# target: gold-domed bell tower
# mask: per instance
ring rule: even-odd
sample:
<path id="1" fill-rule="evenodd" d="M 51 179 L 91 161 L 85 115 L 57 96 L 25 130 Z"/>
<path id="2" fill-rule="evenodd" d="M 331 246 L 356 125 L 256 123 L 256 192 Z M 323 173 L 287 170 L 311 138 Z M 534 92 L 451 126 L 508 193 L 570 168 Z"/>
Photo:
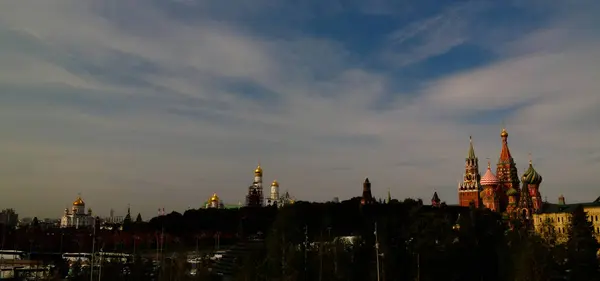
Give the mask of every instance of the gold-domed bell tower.
<path id="1" fill-rule="evenodd" d="M 253 183 L 248 189 L 248 194 L 246 198 L 246 206 L 263 206 L 264 202 L 263 192 L 262 188 L 263 170 L 259 163 L 254 171 L 254 178 Z"/>
<path id="2" fill-rule="evenodd" d="M 262 167 L 258 164 L 254 172 L 254 184 L 262 189 L 262 184 L 263 172 Z"/>
<path id="3" fill-rule="evenodd" d="M 280 197 L 279 196 L 279 184 L 277 180 L 274 180 L 271 185 L 270 196 L 267 203 L 269 204 L 267 205 L 277 205 Z"/>

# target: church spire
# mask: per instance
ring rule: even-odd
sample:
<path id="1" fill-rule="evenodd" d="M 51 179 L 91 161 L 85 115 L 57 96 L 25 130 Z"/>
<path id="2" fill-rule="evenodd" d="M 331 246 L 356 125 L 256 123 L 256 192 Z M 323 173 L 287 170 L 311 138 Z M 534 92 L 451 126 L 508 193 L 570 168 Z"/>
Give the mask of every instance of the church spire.
<path id="1" fill-rule="evenodd" d="M 503 128 L 501 133 L 502 143 L 502 147 L 499 160 L 499 163 L 509 163 L 513 161 L 507 142 L 508 134 L 505 128 Z"/>
<path id="2" fill-rule="evenodd" d="M 519 192 L 519 185 L 520 181 L 515 162 L 511 155 L 507 142 L 508 134 L 506 129 L 504 125 L 500 135 L 502 140 L 502 145 L 499 159 L 497 164 L 496 175 L 500 182 L 500 211 L 502 212 L 506 211 L 506 210 L 509 205 L 509 199 L 506 193 L 513 189 Z"/>
<path id="3" fill-rule="evenodd" d="M 392 198 L 391 197 L 391 193 L 390 188 L 388 188 L 387 199 L 387 203 L 390 203 Z"/>

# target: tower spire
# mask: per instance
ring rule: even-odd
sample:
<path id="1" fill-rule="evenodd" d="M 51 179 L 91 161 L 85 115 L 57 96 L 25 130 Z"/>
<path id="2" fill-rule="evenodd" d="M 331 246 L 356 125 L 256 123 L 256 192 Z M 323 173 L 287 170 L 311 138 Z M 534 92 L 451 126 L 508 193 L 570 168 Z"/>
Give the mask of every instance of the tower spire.
<path id="1" fill-rule="evenodd" d="M 507 142 L 508 134 L 505 128 L 503 128 L 501 134 L 502 141 L 502 145 L 499 162 L 507 163 L 511 162 L 512 158 Z"/>
<path id="2" fill-rule="evenodd" d="M 462 184 L 460 181 L 458 186 L 459 192 L 459 201 L 461 206 L 470 206 L 474 202 L 476 206 L 479 206 L 479 190 L 482 188 L 479 182 L 480 176 L 479 172 L 478 159 L 475 154 L 472 138 L 472 136 L 469 136 L 469 148 L 467 156 L 465 160 L 465 167 Z"/>
<path id="3" fill-rule="evenodd" d="M 469 145 L 468 157 L 466 158 L 471 159 L 476 159 L 476 158 L 473 145 L 472 136 L 469 136 L 470 146 Z"/>
<path id="4" fill-rule="evenodd" d="M 500 182 L 499 191 L 500 189 L 500 211 L 503 212 L 509 207 L 509 203 L 508 196 L 505 194 L 512 189 L 519 191 L 519 182 L 520 184 L 519 176 L 517 173 L 517 168 L 509 149 L 507 140 L 508 138 L 508 133 L 505 126 L 503 120 L 503 128 L 500 135 L 502 142 L 500 156 L 497 164 L 496 175 Z"/>
<path id="5" fill-rule="evenodd" d="M 363 191 L 362 195 L 361 202 L 362 205 L 374 203 L 374 202 L 371 191 L 371 184 L 368 178 L 367 177 L 364 181 L 363 186 Z"/>

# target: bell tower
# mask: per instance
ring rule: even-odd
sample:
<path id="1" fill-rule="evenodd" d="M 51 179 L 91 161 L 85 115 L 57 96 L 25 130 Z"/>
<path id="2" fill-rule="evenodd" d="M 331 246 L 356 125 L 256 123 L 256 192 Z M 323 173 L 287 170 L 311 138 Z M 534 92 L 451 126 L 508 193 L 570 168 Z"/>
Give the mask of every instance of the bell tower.
<path id="1" fill-rule="evenodd" d="M 252 185 L 248 189 L 248 194 L 246 197 L 246 206 L 262 207 L 264 203 L 263 191 L 262 186 L 263 170 L 259 163 L 254 171 L 254 180 Z"/>
<path id="2" fill-rule="evenodd" d="M 478 159 L 475 154 L 472 139 L 470 136 L 470 144 L 467 157 L 465 160 L 465 171 L 463 175 L 463 181 L 459 182 L 458 189 L 459 202 L 460 206 L 469 206 L 473 204 L 478 208 L 481 204 L 481 200 L 479 194 L 482 189 L 480 182 L 480 178 L 478 163 Z"/>
<path id="3" fill-rule="evenodd" d="M 371 189 L 371 184 L 368 178 L 367 177 L 363 183 L 363 191 L 361 200 L 361 204 L 363 205 L 375 203 L 375 201 L 372 196 Z"/>

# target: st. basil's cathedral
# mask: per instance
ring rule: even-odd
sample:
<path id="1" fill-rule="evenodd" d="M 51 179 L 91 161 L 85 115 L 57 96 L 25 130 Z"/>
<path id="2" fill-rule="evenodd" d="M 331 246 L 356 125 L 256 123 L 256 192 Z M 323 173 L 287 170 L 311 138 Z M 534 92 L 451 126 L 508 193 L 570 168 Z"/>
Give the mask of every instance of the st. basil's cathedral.
<path id="1" fill-rule="evenodd" d="M 506 218 L 516 218 L 528 220 L 532 219 L 533 214 L 540 212 L 542 208 L 542 201 L 539 189 L 542 179 L 541 175 L 533 168 L 532 162 L 530 159 L 528 168 L 519 180 L 517 168 L 508 146 L 508 134 L 505 128 L 500 134 L 502 143 L 500 155 L 496 168 L 496 173 L 492 172 L 491 163 L 488 161 L 487 169 L 484 175 L 480 176 L 479 172 L 478 159 L 475 154 L 472 139 L 470 139 L 470 145 L 467 157 L 465 160 L 465 172 L 463 177 L 463 181 L 458 184 L 459 206 L 465 206 L 484 207 L 490 210 L 503 213 Z"/>

